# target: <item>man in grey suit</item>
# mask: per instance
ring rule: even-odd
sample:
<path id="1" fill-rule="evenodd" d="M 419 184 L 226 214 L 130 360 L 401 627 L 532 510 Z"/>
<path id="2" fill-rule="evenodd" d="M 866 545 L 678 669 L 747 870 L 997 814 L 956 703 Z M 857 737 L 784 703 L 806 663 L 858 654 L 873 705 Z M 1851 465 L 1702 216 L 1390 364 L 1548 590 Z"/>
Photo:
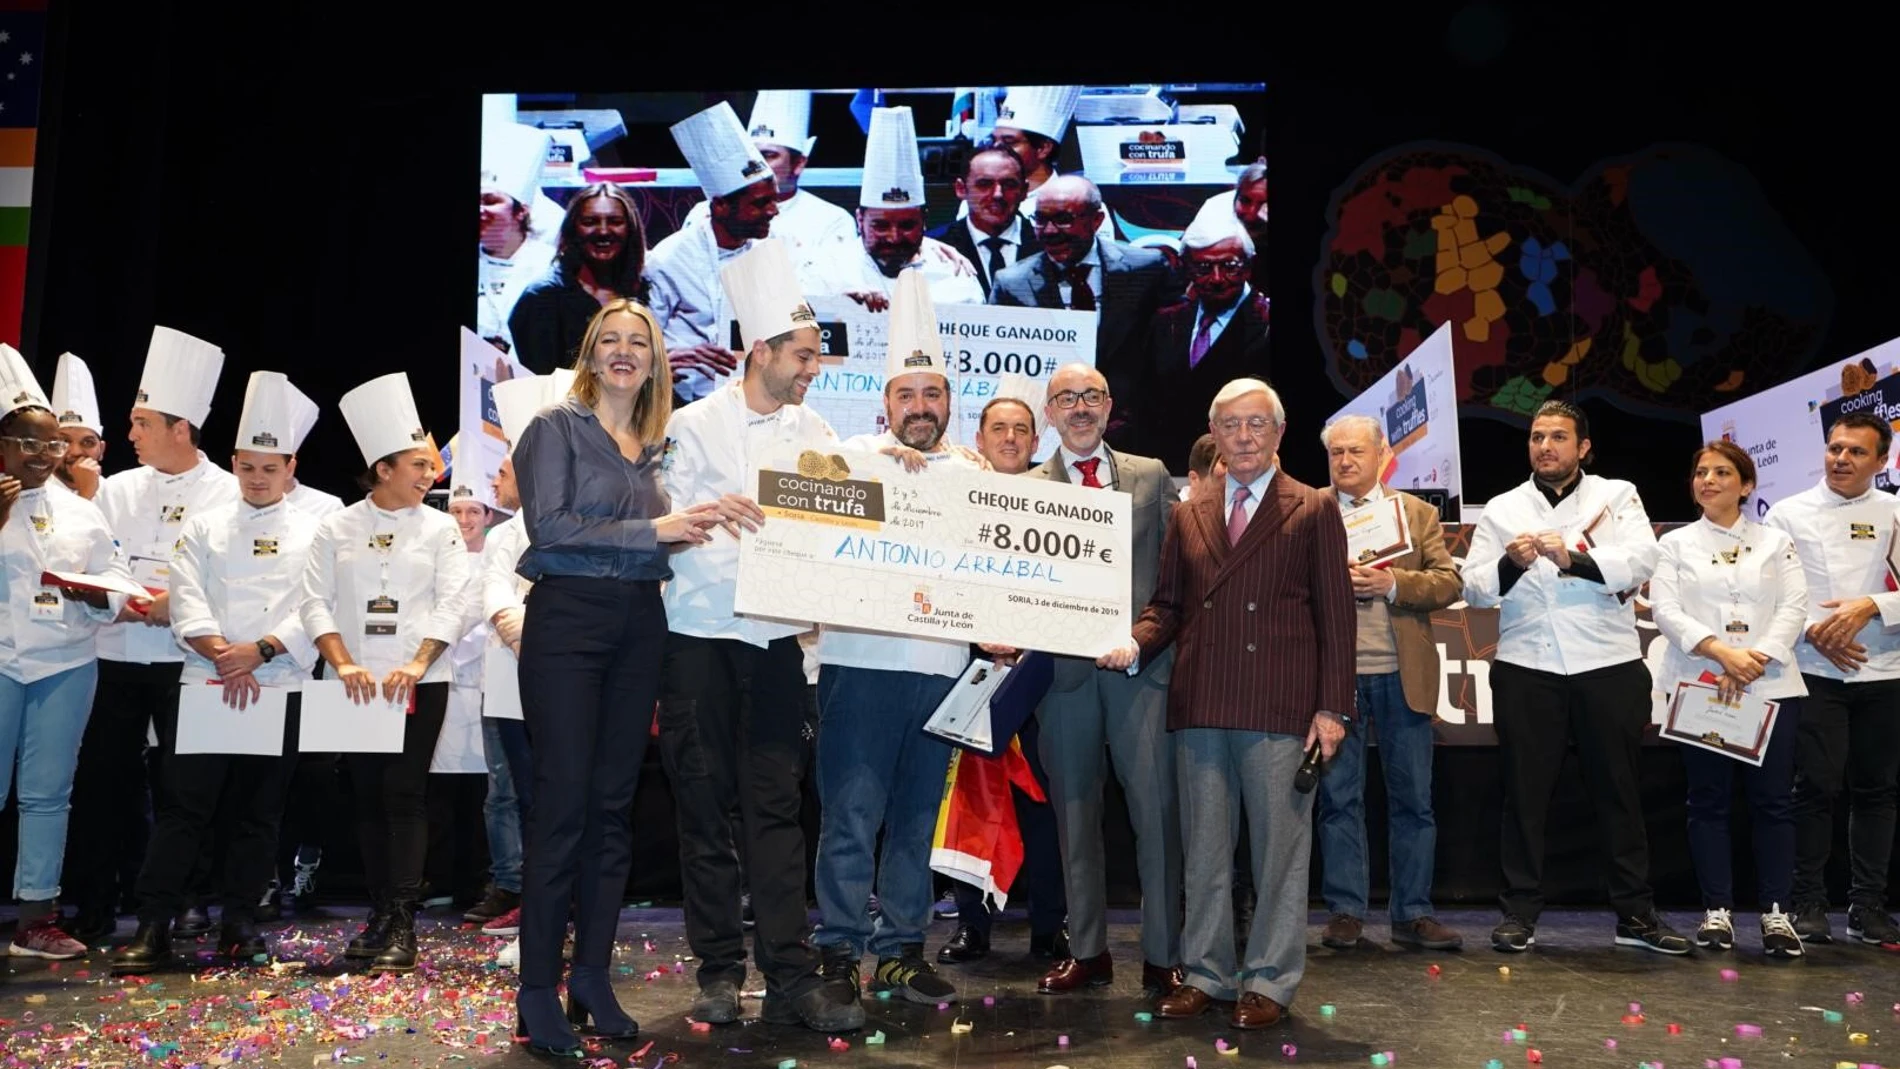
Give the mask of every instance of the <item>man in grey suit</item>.
<path id="1" fill-rule="evenodd" d="M 1167 688 L 1173 659 L 1171 651 L 1145 660 L 1137 674 L 1100 670 L 1087 658 L 1057 657 L 1053 683 L 1038 712 L 1042 733 L 1040 746 L 1061 845 L 1069 913 L 1070 955 L 1042 978 L 1038 990 L 1052 994 L 1108 985 L 1114 973 L 1106 942 L 1104 849 L 1102 833 L 1103 786 L 1111 762 L 1126 796 L 1135 833 L 1142 906 L 1143 987 L 1163 995 L 1179 984 L 1182 860 L 1173 744 L 1166 725 Z M 1081 363 L 1060 367 L 1048 384 L 1045 416 L 1062 437 L 1059 451 L 1029 475 L 1125 493 L 1132 496 L 1133 609 L 1146 605 L 1155 587 L 1163 534 L 1175 496 L 1166 467 L 1158 460 L 1112 451 L 1102 441 L 1113 403 L 1106 378 L 1093 368 Z"/>
<path id="2" fill-rule="evenodd" d="M 1146 341 L 1148 325 L 1158 310 L 1178 299 L 1182 290 L 1172 268 L 1160 252 L 1123 244 L 1097 234 L 1106 217 L 1099 189 L 1085 177 L 1066 174 L 1050 180 L 1038 190 L 1033 222 L 1042 251 L 996 273 L 989 294 L 989 304 L 1097 311 L 1096 368 L 1103 374 L 1113 395 L 1135 402 L 1148 357 Z M 1111 418 L 1104 409 L 1105 435 L 1112 446 L 1127 446 L 1136 440 L 1137 427 L 1130 411 Z"/>

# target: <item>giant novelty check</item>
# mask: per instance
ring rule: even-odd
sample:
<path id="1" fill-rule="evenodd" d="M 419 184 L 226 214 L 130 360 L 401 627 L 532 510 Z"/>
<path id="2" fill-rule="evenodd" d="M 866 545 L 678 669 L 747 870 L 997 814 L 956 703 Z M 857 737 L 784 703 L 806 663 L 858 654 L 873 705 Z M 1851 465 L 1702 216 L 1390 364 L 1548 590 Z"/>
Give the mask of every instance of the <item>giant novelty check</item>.
<path id="1" fill-rule="evenodd" d="M 1009 476 L 935 463 L 918 474 L 907 473 L 894 457 L 854 450 L 828 454 L 786 446 L 763 457 L 753 485 L 767 523 L 741 539 L 735 609 L 744 614 L 964 642 L 991 643 L 1094 658 L 1128 641 L 1131 623 L 1131 512 L 1129 495 L 1021 476 Z"/>

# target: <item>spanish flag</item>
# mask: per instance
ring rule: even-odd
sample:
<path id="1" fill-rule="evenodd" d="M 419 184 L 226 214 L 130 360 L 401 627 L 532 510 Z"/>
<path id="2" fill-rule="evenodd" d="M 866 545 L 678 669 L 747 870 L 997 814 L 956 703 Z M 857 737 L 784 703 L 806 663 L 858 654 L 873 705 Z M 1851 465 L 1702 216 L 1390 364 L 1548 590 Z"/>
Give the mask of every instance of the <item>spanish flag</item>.
<path id="1" fill-rule="evenodd" d="M 46 29 L 45 0 L 0 0 L 0 341 L 18 346 L 22 339 L 22 318 L 26 280 L 26 261 L 43 52 Z"/>
<path id="2" fill-rule="evenodd" d="M 952 754 L 933 841 L 930 865 L 934 871 L 982 889 L 998 911 L 1006 906 L 1006 894 L 1022 865 L 1024 852 L 1011 789 L 1012 784 L 1039 803 L 1046 800 L 1021 750 L 1019 740 L 1012 738 L 1008 748 L 996 757 L 986 757 L 958 747 Z"/>

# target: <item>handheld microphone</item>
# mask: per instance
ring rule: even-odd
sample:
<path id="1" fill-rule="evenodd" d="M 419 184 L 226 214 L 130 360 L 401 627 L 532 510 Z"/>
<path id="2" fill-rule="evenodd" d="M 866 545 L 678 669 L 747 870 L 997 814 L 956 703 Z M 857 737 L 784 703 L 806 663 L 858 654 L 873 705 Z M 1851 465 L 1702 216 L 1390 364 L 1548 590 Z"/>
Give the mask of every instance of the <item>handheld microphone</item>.
<path id="1" fill-rule="evenodd" d="M 1294 788 L 1299 794 L 1310 794 L 1317 785 L 1320 773 L 1322 749 L 1320 742 L 1316 739 L 1306 754 L 1303 762 L 1296 771 L 1293 782 Z"/>

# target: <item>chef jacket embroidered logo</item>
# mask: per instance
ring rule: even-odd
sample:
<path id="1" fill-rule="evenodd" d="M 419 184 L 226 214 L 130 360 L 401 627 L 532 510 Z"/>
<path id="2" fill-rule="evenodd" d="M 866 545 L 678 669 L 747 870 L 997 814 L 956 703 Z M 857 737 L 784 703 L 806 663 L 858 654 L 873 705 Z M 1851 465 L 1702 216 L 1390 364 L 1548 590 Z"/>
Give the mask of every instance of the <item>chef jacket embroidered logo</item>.
<path id="1" fill-rule="evenodd" d="M 177 524 L 183 521 L 186 509 L 184 505 L 167 505 L 161 507 L 161 522 L 168 524 Z"/>
<path id="2" fill-rule="evenodd" d="M 661 461 L 661 470 L 669 473 L 672 469 L 679 452 L 679 443 L 677 439 L 669 438 L 665 440 Z"/>
<path id="3" fill-rule="evenodd" d="M 259 538 L 253 540 L 253 557 L 274 557 L 278 555 L 279 548 L 277 539 Z"/>
<path id="4" fill-rule="evenodd" d="M 31 525 L 36 534 L 46 534 L 51 528 L 51 517 L 44 515 L 30 515 L 30 521 Z"/>
<path id="5" fill-rule="evenodd" d="M 1850 540 L 1875 540 L 1877 536 L 1874 525 L 1862 523 L 1850 523 Z"/>
<path id="6" fill-rule="evenodd" d="M 394 534 L 378 534 L 372 535 L 368 543 L 368 547 L 379 552 L 388 552 L 393 548 Z"/>

